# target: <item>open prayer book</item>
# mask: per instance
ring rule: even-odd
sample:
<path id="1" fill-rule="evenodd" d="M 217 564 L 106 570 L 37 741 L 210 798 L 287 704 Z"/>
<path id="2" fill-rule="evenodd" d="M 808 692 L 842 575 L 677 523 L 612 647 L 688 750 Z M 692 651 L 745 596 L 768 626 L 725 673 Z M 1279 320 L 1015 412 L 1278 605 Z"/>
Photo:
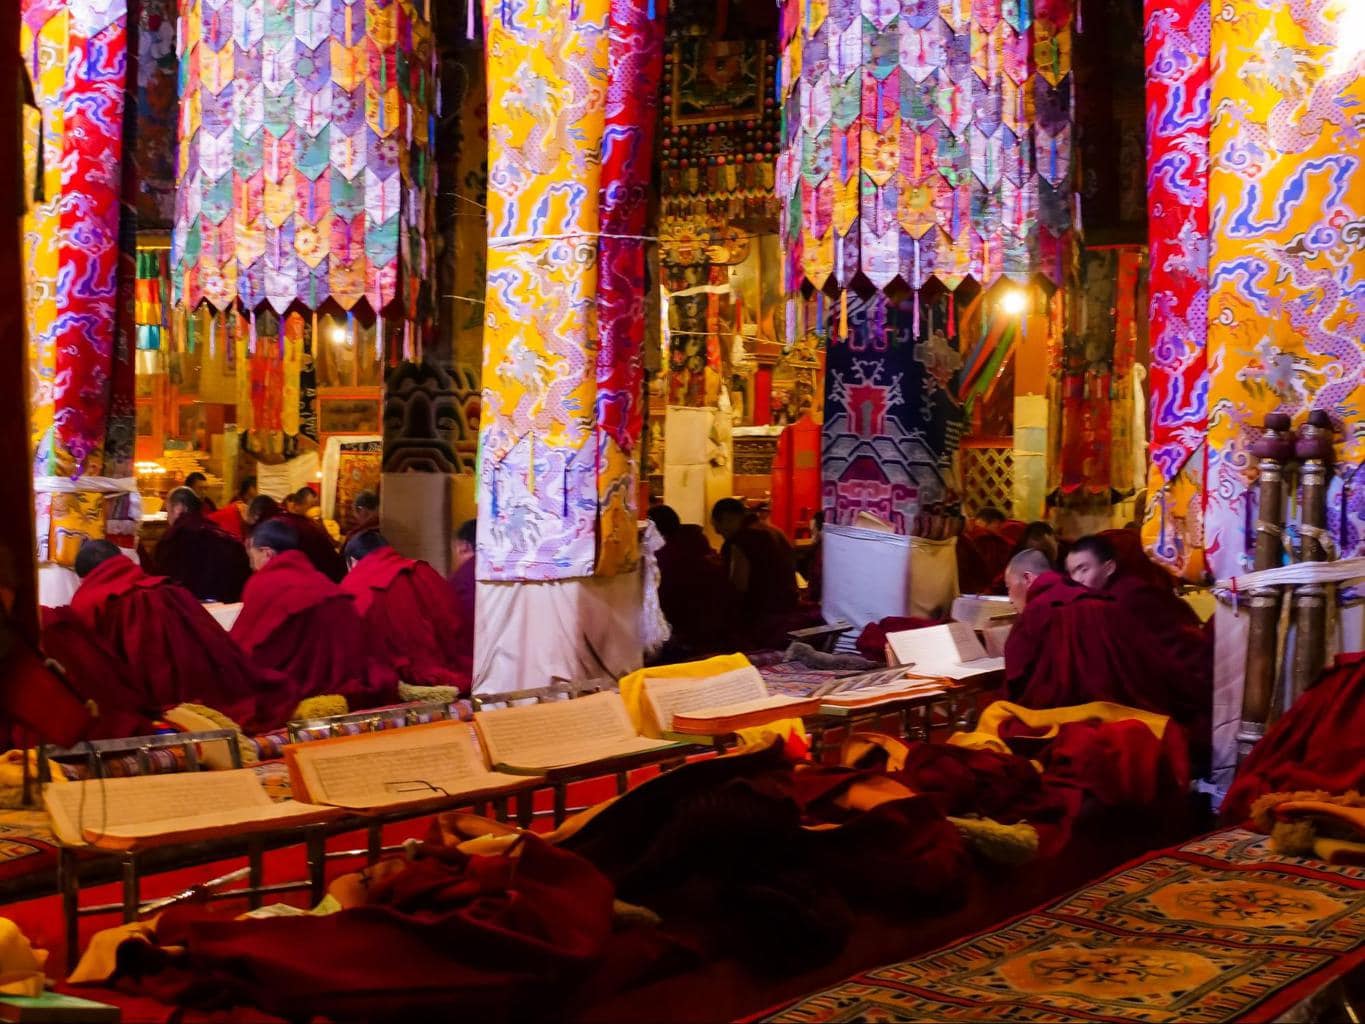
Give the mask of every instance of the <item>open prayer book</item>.
<path id="1" fill-rule="evenodd" d="M 797 718 L 819 712 L 819 699 L 771 695 L 760 673 L 752 665 L 704 678 L 682 678 L 648 677 L 643 682 L 645 701 L 654 717 L 660 731 L 692 735 L 718 735 L 787 718 Z"/>
<path id="2" fill-rule="evenodd" d="M 211 772 L 194 772 L 49 783 L 42 794 L 57 838 L 65 845 L 92 845 L 111 850 L 126 850 L 172 842 L 188 842 L 323 820 L 341 813 L 335 809 L 295 801 L 273 802 L 251 768 Z"/>
<path id="3" fill-rule="evenodd" d="M 947 679 L 911 674 L 902 669 L 892 671 L 870 673 L 839 681 L 819 698 L 821 712 L 827 714 L 845 714 L 858 709 L 926 697 L 943 695 L 952 684 Z"/>
<path id="4" fill-rule="evenodd" d="M 980 631 L 1004 621 L 1012 621 L 1017 615 L 1017 611 L 1008 597 L 991 595 L 960 595 L 952 601 L 951 618 L 956 621 L 965 622 Z"/>
<path id="5" fill-rule="evenodd" d="M 489 762 L 497 770 L 522 775 L 541 775 L 553 769 L 566 768 L 673 747 L 676 743 L 642 737 L 635 731 L 619 692 L 609 691 L 573 699 L 481 711 L 475 714 L 475 723 Z"/>
<path id="6" fill-rule="evenodd" d="M 457 796 L 477 796 L 527 784 L 527 776 L 502 774 L 487 769 L 474 727 L 467 722 L 444 721 L 392 730 L 290 745 L 284 749 L 295 795 L 310 802 L 354 809 L 376 809 Z"/>
<path id="7" fill-rule="evenodd" d="M 925 676 L 940 676 L 959 680 L 1003 670 L 1005 661 L 1000 657 L 990 657 L 978 638 L 973 627 L 965 622 L 953 622 L 943 625 L 887 634 L 888 656 L 898 664 L 914 670 L 915 674 Z"/>

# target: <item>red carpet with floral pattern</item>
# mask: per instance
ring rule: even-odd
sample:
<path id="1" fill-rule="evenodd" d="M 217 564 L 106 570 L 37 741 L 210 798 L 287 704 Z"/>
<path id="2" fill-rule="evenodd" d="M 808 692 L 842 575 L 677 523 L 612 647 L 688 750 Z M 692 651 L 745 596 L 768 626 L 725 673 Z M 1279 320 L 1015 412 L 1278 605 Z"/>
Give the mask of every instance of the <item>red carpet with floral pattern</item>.
<path id="1" fill-rule="evenodd" d="M 1270 1021 L 1358 964 L 1365 955 L 1365 870 L 1282 856 L 1270 850 L 1266 836 L 1228 829 L 1146 857 L 1054 903 L 922 957 L 869 971 L 763 1016 L 762 1020 L 787 1022 L 896 1020 L 1052 1022 Z"/>

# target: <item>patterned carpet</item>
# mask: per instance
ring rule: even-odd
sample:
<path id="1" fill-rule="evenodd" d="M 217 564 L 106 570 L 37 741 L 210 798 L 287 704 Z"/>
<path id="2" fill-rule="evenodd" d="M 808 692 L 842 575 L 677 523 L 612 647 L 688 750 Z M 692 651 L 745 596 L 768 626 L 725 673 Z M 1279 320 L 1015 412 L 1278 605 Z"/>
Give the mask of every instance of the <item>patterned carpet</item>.
<path id="1" fill-rule="evenodd" d="M 1365 959 L 1365 870 L 1283 857 L 1269 850 L 1266 836 L 1230 829 L 1153 854 L 1057 902 L 920 958 L 865 972 L 762 1018 L 768 1021 L 1003 1021 L 1031 1024 L 1070 1022 L 1193 1022 L 1270 1021 Z"/>

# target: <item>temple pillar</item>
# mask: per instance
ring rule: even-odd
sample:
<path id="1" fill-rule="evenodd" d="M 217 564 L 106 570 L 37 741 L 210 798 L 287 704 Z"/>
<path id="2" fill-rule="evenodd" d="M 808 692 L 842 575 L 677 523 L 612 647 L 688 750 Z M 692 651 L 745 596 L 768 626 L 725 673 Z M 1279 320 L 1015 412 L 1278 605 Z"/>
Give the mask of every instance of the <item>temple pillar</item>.
<path id="1" fill-rule="evenodd" d="M 1045 518 L 1048 476 L 1047 459 L 1051 407 L 1048 395 L 1048 317 L 1030 311 L 1025 313 L 1021 344 L 1016 348 L 1013 435 L 1013 518 L 1028 522 Z"/>
<path id="2" fill-rule="evenodd" d="M 628 673 L 640 664 L 640 579 L 637 567 L 637 445 L 641 434 L 645 205 L 652 152 L 662 54 L 663 5 L 645 0 L 551 0 L 538 4 L 485 0 L 489 130 L 488 250 L 481 408 L 477 618 L 474 688 L 499 691 L 545 686 L 555 677 L 577 679 Z M 558 130 L 553 147 L 543 141 L 545 102 L 552 103 Z"/>

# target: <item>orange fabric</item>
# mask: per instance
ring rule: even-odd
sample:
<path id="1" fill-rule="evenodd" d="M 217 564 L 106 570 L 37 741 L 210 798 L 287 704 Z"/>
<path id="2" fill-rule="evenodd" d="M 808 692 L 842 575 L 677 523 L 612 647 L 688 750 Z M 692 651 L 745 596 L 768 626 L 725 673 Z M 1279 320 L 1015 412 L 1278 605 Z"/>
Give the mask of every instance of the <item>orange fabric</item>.
<path id="1" fill-rule="evenodd" d="M 772 470 L 770 505 L 770 522 L 794 540 L 797 532 L 821 506 L 821 478 L 820 473 L 821 427 L 806 414 L 785 428 L 779 437 Z"/>

